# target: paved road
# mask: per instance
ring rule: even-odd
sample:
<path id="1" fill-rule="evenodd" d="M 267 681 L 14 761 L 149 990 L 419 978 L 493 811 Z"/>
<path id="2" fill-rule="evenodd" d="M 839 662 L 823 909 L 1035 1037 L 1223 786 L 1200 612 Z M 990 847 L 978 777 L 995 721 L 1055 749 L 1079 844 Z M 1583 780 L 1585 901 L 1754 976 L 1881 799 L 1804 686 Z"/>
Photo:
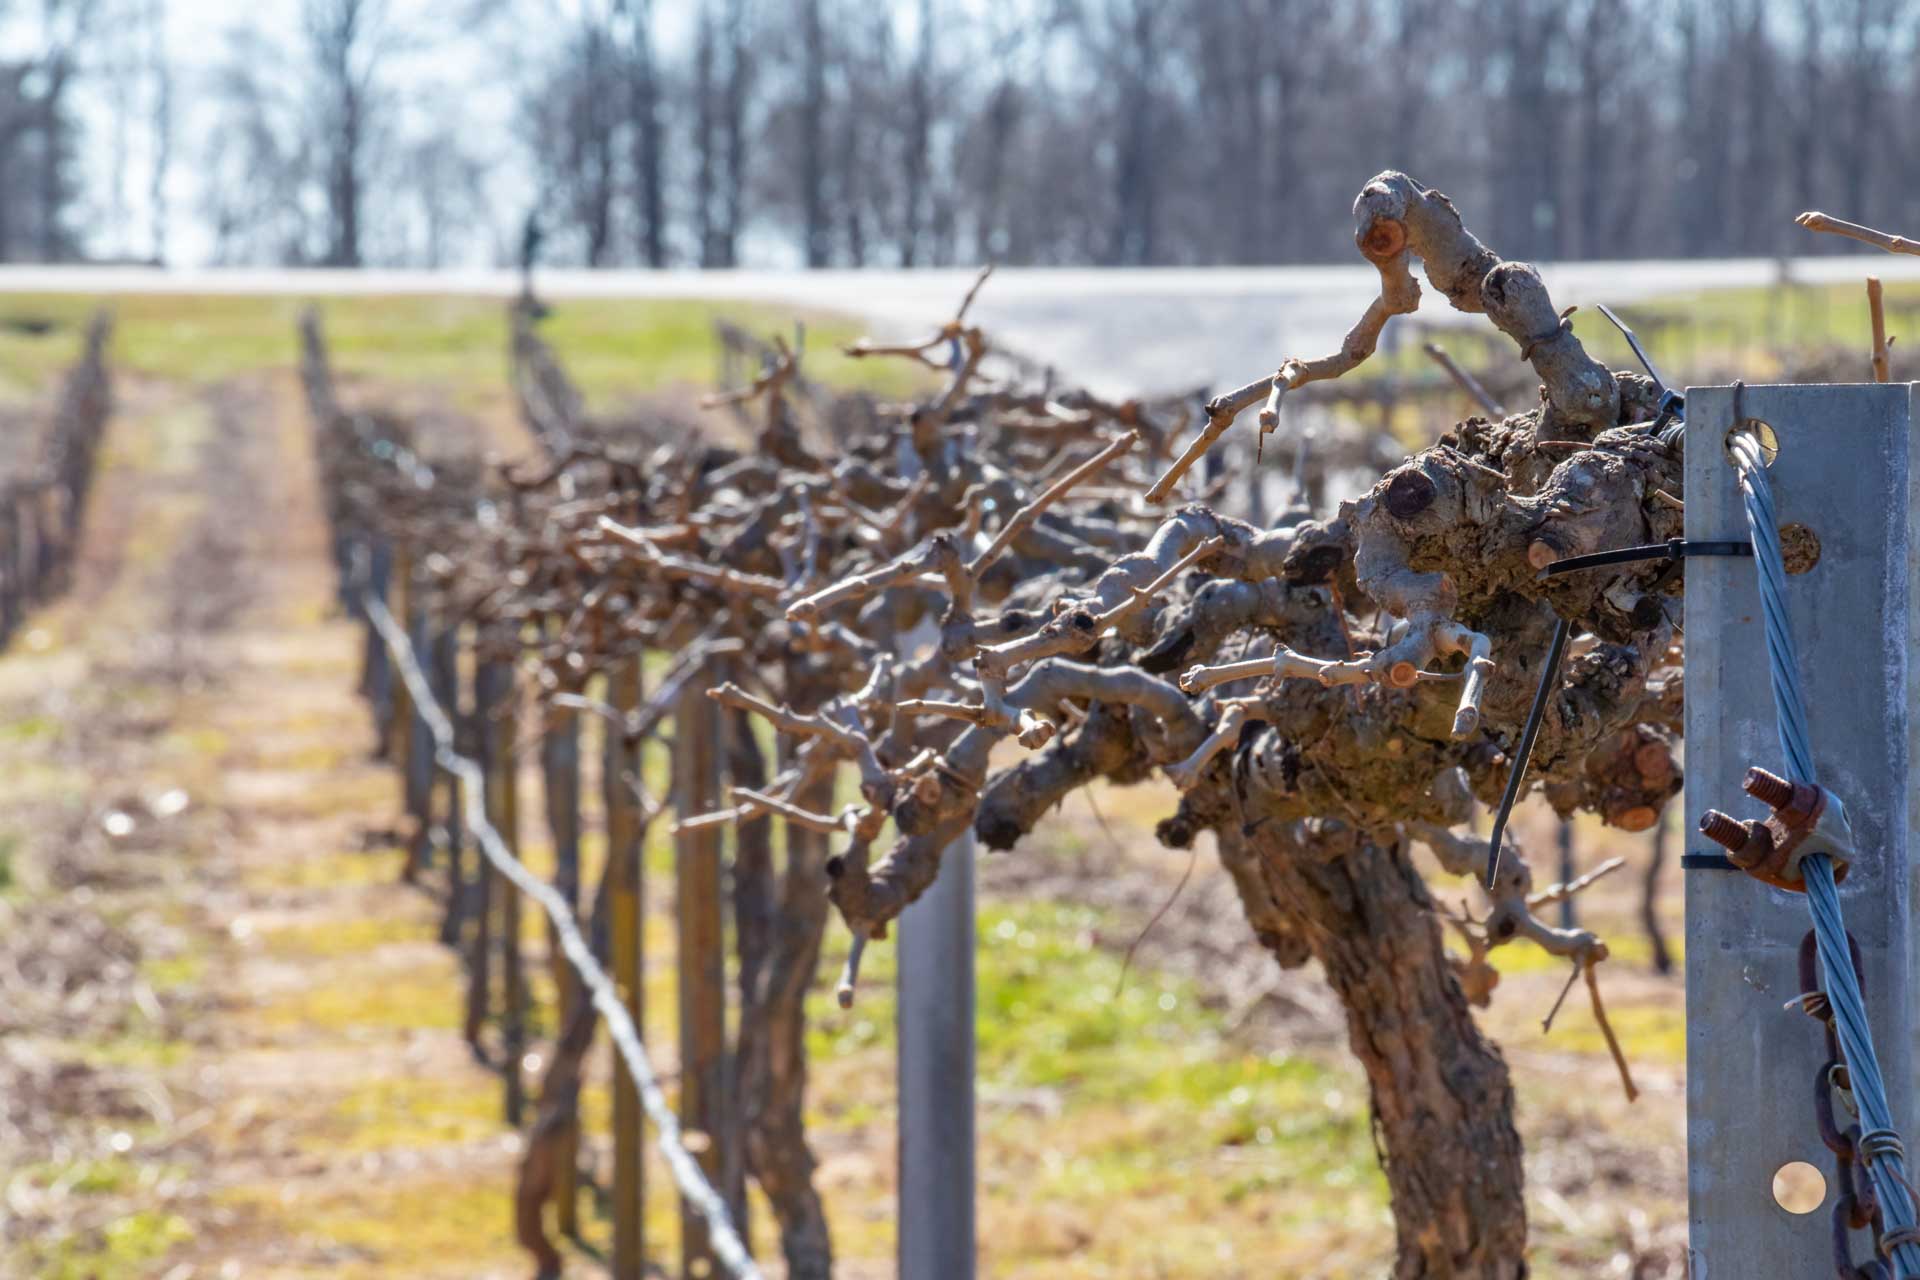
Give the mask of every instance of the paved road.
<path id="1" fill-rule="evenodd" d="M 977 302 L 976 316 L 1010 347 L 1056 365 L 1077 382 L 1113 394 L 1233 384 L 1261 375 L 1289 354 L 1316 355 L 1333 350 L 1376 292 L 1377 278 L 1370 266 L 1099 270 L 1008 269 L 997 272 Z M 880 336 L 908 337 L 949 315 L 973 277 L 963 270 L 770 272 L 542 271 L 538 285 L 550 297 L 696 298 L 784 303 L 866 316 Z M 441 293 L 507 297 L 518 290 L 518 277 L 509 271 L 258 271 L 0 267 L 0 292 L 195 293 L 350 295 Z M 1781 266 L 1769 258 L 1724 260 L 1566 263 L 1542 268 L 1557 305 L 1631 302 L 1665 294 L 1774 283 Z M 1920 259 L 1864 254 L 1794 260 L 1791 278 L 1812 283 L 1857 281 L 1870 271 L 1890 281 L 1920 279 Z M 1452 312 L 1428 292 L 1420 317 L 1435 322 L 1482 323 Z"/>

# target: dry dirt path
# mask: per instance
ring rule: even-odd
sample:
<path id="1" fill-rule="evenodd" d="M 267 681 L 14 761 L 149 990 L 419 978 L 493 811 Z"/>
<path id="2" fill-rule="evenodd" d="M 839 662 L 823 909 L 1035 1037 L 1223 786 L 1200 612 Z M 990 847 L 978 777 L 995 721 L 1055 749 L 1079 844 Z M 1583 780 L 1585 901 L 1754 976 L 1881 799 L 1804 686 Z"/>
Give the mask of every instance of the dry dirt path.
<path id="1" fill-rule="evenodd" d="M 0 1008 L 0 1084 L 7 1106 L 0 1134 L 0 1276 L 71 1277 L 521 1276 L 505 1196 L 518 1141 L 501 1122 L 496 1078 L 470 1057 L 456 1027 L 458 981 L 452 957 L 434 942 L 435 903 L 395 884 L 393 774 L 367 759 L 373 733 L 355 687 L 358 633 L 338 616 L 304 414 L 292 378 L 275 374 L 201 390 L 122 382 L 73 589 L 0 664 Z"/>

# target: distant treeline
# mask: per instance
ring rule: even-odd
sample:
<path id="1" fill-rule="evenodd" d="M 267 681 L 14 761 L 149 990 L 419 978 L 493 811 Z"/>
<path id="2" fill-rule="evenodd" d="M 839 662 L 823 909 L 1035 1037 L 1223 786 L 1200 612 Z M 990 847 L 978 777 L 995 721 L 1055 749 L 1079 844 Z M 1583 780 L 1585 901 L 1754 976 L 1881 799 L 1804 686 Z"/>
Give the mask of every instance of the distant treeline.
<path id="1" fill-rule="evenodd" d="M 169 89 L 121 96 L 169 114 L 173 97 L 198 98 L 198 217 L 218 259 L 238 262 L 417 263 L 513 259 L 527 210 L 538 207 L 548 260 L 597 265 L 650 265 L 1201 264 L 1353 261 L 1346 208 L 1366 176 L 1396 166 L 1451 194 L 1502 255 L 1525 258 L 1762 255 L 1832 249 L 1790 223 L 1806 207 L 1920 233 L 1919 6 L 1896 0 L 481 0 L 422 8 L 390 0 L 304 0 L 293 28 L 238 27 L 213 74 L 174 78 L 136 35 L 140 75 Z M 0 256 L 71 256 L 105 203 L 65 177 L 75 151 L 58 101 L 76 42 L 68 35 L 52 60 L 24 60 L 0 99 Z M 48 0 L 49 12 L 133 11 L 152 20 L 160 0 Z M 505 134 L 474 127 L 483 100 L 515 123 Z"/>

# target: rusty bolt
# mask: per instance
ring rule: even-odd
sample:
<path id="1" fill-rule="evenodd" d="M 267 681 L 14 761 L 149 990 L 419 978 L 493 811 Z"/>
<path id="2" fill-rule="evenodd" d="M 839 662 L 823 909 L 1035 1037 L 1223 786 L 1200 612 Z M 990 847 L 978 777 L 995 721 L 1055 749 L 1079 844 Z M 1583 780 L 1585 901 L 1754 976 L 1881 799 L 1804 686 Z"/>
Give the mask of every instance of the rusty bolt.
<path id="1" fill-rule="evenodd" d="M 1779 809 L 1788 805 L 1794 799 L 1794 786 L 1790 781 L 1759 767 L 1752 767 L 1747 773 L 1743 786 L 1746 793 L 1772 808 Z"/>
<path id="2" fill-rule="evenodd" d="M 1732 852 L 1738 852 L 1745 847 L 1750 835 L 1748 827 L 1730 816 L 1718 810 L 1708 810 L 1701 819 L 1699 829 L 1702 834 Z"/>
<path id="3" fill-rule="evenodd" d="M 1432 505 L 1436 495 L 1435 487 L 1431 479 L 1418 470 L 1402 470 L 1389 481 L 1385 496 L 1385 504 L 1390 514 L 1400 520 L 1412 519 Z"/>

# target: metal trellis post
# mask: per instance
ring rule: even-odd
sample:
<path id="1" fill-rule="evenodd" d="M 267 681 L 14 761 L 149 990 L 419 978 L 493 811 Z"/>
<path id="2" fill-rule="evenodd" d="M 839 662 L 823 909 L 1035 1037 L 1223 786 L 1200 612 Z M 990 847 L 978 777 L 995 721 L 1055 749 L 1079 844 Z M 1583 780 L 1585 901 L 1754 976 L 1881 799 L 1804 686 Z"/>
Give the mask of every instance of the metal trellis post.
<path id="1" fill-rule="evenodd" d="M 1914 465 L 1912 385 L 1748 386 L 1739 393 L 1740 415 L 1769 425 L 1780 446 L 1769 476 L 1783 524 L 1804 524 L 1819 539 L 1818 561 L 1786 581 L 1818 772 L 1847 806 L 1859 856 L 1841 890 L 1848 925 L 1860 948 L 1870 1020 L 1899 1125 L 1913 1133 L 1912 850 L 1920 822 L 1913 769 L 1920 730 L 1920 617 L 1916 617 L 1914 512 L 1920 503 L 1920 468 Z M 1738 873 L 1698 868 L 1686 874 L 1686 927 L 1690 1272 L 1695 1280 L 1833 1273 L 1829 1214 L 1839 1189 L 1830 1184 L 1817 1212 L 1795 1215 L 1775 1202 L 1772 1180 L 1785 1165 L 1802 1160 L 1826 1174 L 1830 1165 L 1807 1100 L 1824 1056 L 1818 1024 L 1782 1007 L 1801 992 L 1796 962 L 1809 917 L 1802 898 Z M 1782 768 L 1753 561 L 1701 557 L 1686 566 L 1686 809 L 1690 826 L 1709 807 L 1760 817 L 1740 787 L 1749 765 Z M 1748 524 L 1724 440 L 1735 424 L 1735 390 L 1707 387 L 1686 392 L 1686 537 L 1745 540 Z M 1871 1241 L 1859 1233 L 1852 1256 L 1870 1257 Z M 1713 848 L 1695 835 L 1689 853 Z"/>
<path id="2" fill-rule="evenodd" d="M 946 846 L 935 882 L 897 921 L 896 1021 L 899 1106 L 898 1119 L 897 1261 L 899 1280 L 972 1280 L 976 1263 L 975 1091 L 975 950 L 974 837 L 970 830 Z M 938 634 L 930 621 L 922 621 L 907 643 L 910 650 L 938 644 Z M 896 455 L 902 476 L 920 474 L 920 459 L 903 439 Z"/>
<path id="3" fill-rule="evenodd" d="M 934 885 L 899 917 L 897 1000 L 899 1104 L 898 1264 L 901 1280 L 968 1280 L 975 1272 L 975 947 L 974 844 L 971 832 L 946 846 Z"/>

